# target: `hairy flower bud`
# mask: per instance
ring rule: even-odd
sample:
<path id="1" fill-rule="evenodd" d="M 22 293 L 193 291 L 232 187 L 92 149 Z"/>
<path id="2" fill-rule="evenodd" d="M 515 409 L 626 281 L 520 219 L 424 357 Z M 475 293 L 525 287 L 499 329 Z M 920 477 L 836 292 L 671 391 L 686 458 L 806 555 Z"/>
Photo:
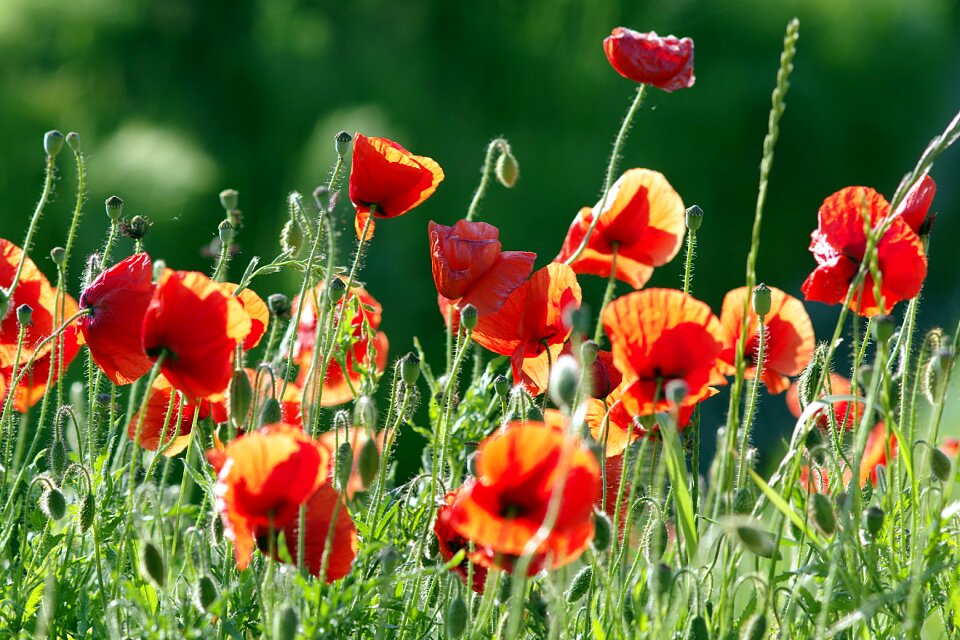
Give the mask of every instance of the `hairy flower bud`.
<path id="1" fill-rule="evenodd" d="M 741 634 L 741 640 L 765 640 L 767 629 L 767 621 L 765 616 L 761 613 L 754 615 L 748 619 L 747 623 L 743 626 Z"/>
<path id="2" fill-rule="evenodd" d="M 253 394 L 253 390 L 249 377 L 245 371 L 237 369 L 233 372 L 229 388 L 230 392 L 230 414 L 235 426 L 240 427 L 245 421 L 252 402 Z"/>
<path id="3" fill-rule="evenodd" d="M 88 493 L 83 496 L 80 504 L 79 517 L 79 525 L 81 533 L 86 532 L 93 524 L 95 516 L 95 502 L 93 493 Z"/>
<path id="4" fill-rule="evenodd" d="M 874 336 L 878 343 L 885 344 L 892 336 L 896 328 L 896 320 L 892 315 L 876 315 L 873 319 Z"/>
<path id="5" fill-rule="evenodd" d="M 277 613 L 274 622 L 273 637 L 277 640 L 295 640 L 297 636 L 299 621 L 296 609 L 291 605 L 286 606 Z"/>
<path id="6" fill-rule="evenodd" d="M 558 359 L 551 372 L 549 383 L 549 389 L 550 397 L 556 405 L 563 407 L 570 407 L 574 402 L 579 384 L 580 374 L 580 369 L 576 359 L 568 355 L 563 355 Z"/>
<path id="7" fill-rule="evenodd" d="M 597 359 L 599 352 L 599 346 L 594 340 L 588 340 L 583 342 L 580 349 L 580 361 L 582 366 L 587 367 L 593 364 Z"/>
<path id="8" fill-rule="evenodd" d="M 342 492 L 346 492 L 349 482 L 353 464 L 353 451 L 350 442 L 341 442 L 337 451 L 335 465 L 335 476 L 337 483 L 337 489 Z"/>
<path id="9" fill-rule="evenodd" d="M 574 577 L 565 595 L 567 602 L 572 604 L 578 601 L 588 592 L 593 576 L 593 569 L 591 565 L 587 565 L 581 569 Z"/>
<path id="10" fill-rule="evenodd" d="M 939 449 L 933 449 L 930 460 L 931 470 L 935 477 L 942 482 L 947 482 L 950 478 L 952 470 L 952 466 L 950 458 L 944 452 Z"/>
<path id="11" fill-rule="evenodd" d="M 304 237 L 303 232 L 299 223 L 296 218 L 290 218 L 284 225 L 281 231 L 280 242 L 281 250 L 289 253 L 294 257 L 298 256 L 302 251 L 304 244 Z"/>
<path id="12" fill-rule="evenodd" d="M 162 588 L 165 583 L 165 571 L 163 558 L 159 550 L 156 545 L 149 541 L 144 544 L 141 554 L 141 564 L 144 572 L 158 587 Z"/>
<path id="13" fill-rule="evenodd" d="M 207 575 L 202 575 L 199 579 L 196 587 L 196 591 L 195 595 L 197 603 L 202 611 L 208 611 L 218 597 L 217 588 L 212 579 Z"/>
<path id="14" fill-rule="evenodd" d="M 452 640 L 456 640 L 463 636 L 467 626 L 469 616 L 466 603 L 458 593 L 451 601 L 447 608 L 445 625 L 447 637 Z"/>
<path id="15" fill-rule="evenodd" d="M 833 535 L 836 531 L 837 527 L 837 520 L 833 508 L 828 498 L 820 493 L 813 493 L 810 498 L 809 509 L 811 518 L 819 530 L 827 536 Z"/>
<path id="16" fill-rule="evenodd" d="M 673 572 L 670 566 L 664 563 L 658 563 L 650 567 L 648 577 L 648 583 L 651 591 L 658 596 L 665 594 L 669 591 L 673 578 Z"/>
<path id="17" fill-rule="evenodd" d="M 259 419 L 259 423 L 261 426 L 282 421 L 282 413 L 280 404 L 276 398 L 270 397 L 265 400 L 261 408 Z"/>
<path id="18" fill-rule="evenodd" d="M 55 437 L 51 445 L 48 454 L 50 471 L 58 478 L 62 477 L 67 465 L 67 452 L 63 440 L 59 437 Z"/>
<path id="19" fill-rule="evenodd" d="M 686 210 L 685 215 L 685 223 L 688 230 L 695 232 L 701 227 L 704 211 L 697 205 L 693 205 Z"/>
<path id="20" fill-rule="evenodd" d="M 58 488 L 52 487 L 45 490 L 41 497 L 40 504 L 41 511 L 50 519 L 56 521 L 64 517 L 66 510 L 66 500 L 64 494 Z"/>
<path id="21" fill-rule="evenodd" d="M 358 470 L 362 484 L 364 488 L 369 488 L 373 483 L 376 478 L 380 463 L 379 452 L 375 438 L 370 438 L 362 445 L 357 462 Z"/>
<path id="22" fill-rule="evenodd" d="M 374 400 L 368 396 L 360 396 L 355 402 L 353 414 L 353 420 L 354 424 L 359 425 L 371 430 L 376 428 L 378 420 L 378 411 Z"/>
<path id="23" fill-rule="evenodd" d="M 864 510 L 862 517 L 862 523 L 863 527 L 871 537 L 877 536 L 883 527 L 885 516 L 883 509 L 875 505 Z"/>
<path id="24" fill-rule="evenodd" d="M 612 540 L 612 523 L 607 513 L 598 509 L 594 509 L 593 517 L 594 523 L 594 537 L 592 544 L 595 550 L 599 552 L 605 551 L 609 546 Z"/>
<path id="25" fill-rule="evenodd" d="M 501 185 L 507 188 L 514 187 L 519 176 L 519 165 L 508 146 L 503 151 L 497 159 L 495 170 L 496 176 Z"/>

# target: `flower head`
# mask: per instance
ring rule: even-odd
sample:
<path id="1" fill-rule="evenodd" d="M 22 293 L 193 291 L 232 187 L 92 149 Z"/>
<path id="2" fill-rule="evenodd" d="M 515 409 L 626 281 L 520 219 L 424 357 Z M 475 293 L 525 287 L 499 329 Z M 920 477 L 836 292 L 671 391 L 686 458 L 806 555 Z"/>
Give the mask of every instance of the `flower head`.
<path id="1" fill-rule="evenodd" d="M 469 551 L 469 541 L 453 529 L 451 522 L 453 505 L 463 488 L 448 492 L 445 496 L 443 504 L 439 507 L 434 526 L 434 532 L 437 538 L 440 555 L 445 563 L 450 561 L 460 550 L 465 549 Z M 494 553 L 483 550 L 472 554 L 468 553 L 460 563 L 451 569 L 466 585 L 469 574 L 469 565 L 473 563 L 473 582 L 470 586 L 476 593 L 483 593 L 487 576 L 487 567 L 483 564 L 478 564 L 485 557 L 492 557 Z"/>
<path id="2" fill-rule="evenodd" d="M 604 48 L 608 61 L 620 75 L 639 83 L 649 84 L 668 92 L 691 87 L 696 80 L 693 71 L 694 55 L 694 42 L 688 37 L 680 39 L 673 36 L 661 37 L 654 32 L 642 33 L 618 26 L 604 41 Z"/>
<path id="3" fill-rule="evenodd" d="M 195 403 L 185 399 L 172 387 L 169 381 L 161 374 L 154 380 L 141 425 L 141 411 L 137 412 L 128 424 L 128 435 L 132 441 L 136 438 L 138 424 L 140 429 L 139 445 L 145 449 L 151 451 L 162 450 L 165 456 L 172 457 L 185 450 L 189 443 L 194 419 L 201 420 L 211 415 L 211 403 L 205 399 Z"/>

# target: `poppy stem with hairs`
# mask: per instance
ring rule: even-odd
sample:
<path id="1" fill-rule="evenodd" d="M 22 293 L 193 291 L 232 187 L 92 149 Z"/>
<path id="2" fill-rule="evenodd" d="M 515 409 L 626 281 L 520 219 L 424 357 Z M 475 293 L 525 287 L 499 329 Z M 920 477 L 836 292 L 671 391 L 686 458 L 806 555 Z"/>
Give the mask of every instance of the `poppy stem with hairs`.
<path id="1" fill-rule="evenodd" d="M 19 283 L 36 229 L 39 220 L 53 192 L 55 169 L 55 155 L 48 154 L 46 160 L 44 184 L 40 199 L 31 218 L 27 233 L 22 246 L 22 253 L 13 279 L 7 290 L 8 297 L 12 299 L 14 291 Z"/>
<path id="2" fill-rule="evenodd" d="M 484 196 L 489 185 L 491 174 L 493 170 L 496 151 L 499 149 L 503 152 L 508 142 L 503 138 L 497 138 L 492 141 L 488 145 L 482 170 L 482 175 L 481 180 L 469 206 L 466 217 L 466 221 L 472 221 L 478 212 L 480 202 Z"/>
<path id="3" fill-rule="evenodd" d="M 610 269 L 611 271 L 599 310 L 593 337 L 593 341 L 599 343 L 603 333 L 602 315 L 605 308 L 613 297 L 615 291 L 617 279 L 616 278 L 616 266 L 619 242 L 611 242 L 612 248 Z"/>
<path id="4" fill-rule="evenodd" d="M 577 249 L 564 263 L 568 266 L 574 262 L 586 248 L 590 238 L 605 208 L 618 166 L 623 146 L 633 119 L 644 99 L 647 88 L 647 84 L 640 84 L 632 103 L 622 123 L 616 138 L 605 176 L 602 195 L 590 225 Z"/>
<path id="5" fill-rule="evenodd" d="M 693 277 L 692 261 L 696 246 L 696 230 L 688 227 L 687 234 L 687 239 L 685 257 L 685 264 L 683 286 L 683 292 L 690 295 Z"/>
<path id="6" fill-rule="evenodd" d="M 765 316 L 758 316 L 758 343 L 756 357 L 756 371 L 746 406 L 740 443 L 737 472 L 734 486 L 740 489 L 743 485 L 746 463 L 746 455 L 750 432 L 756 408 L 759 387 L 762 381 L 763 368 L 766 343 L 766 331 Z"/>
<path id="7" fill-rule="evenodd" d="M 6 483 L 8 471 L 11 467 L 11 456 L 13 452 L 12 442 L 14 438 L 13 429 L 13 422 L 11 419 L 9 433 L 7 433 L 6 426 L 7 422 L 4 418 L 0 423 L 0 440 L 3 444 L 3 487 L 6 487 Z M 23 343 L 28 325 L 22 324 L 19 327 L 16 351 L 14 357 L 11 377 L 15 379 L 18 372 L 18 364 L 22 355 Z M 8 400 L 16 394 L 17 387 L 12 385 L 8 394 Z M 5 418 L 6 412 L 3 413 Z"/>

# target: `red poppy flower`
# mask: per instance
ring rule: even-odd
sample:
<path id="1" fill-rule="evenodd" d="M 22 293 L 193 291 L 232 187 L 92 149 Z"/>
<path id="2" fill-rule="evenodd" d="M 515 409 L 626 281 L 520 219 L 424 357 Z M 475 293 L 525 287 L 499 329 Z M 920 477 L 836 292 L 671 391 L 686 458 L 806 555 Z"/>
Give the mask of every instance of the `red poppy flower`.
<path id="1" fill-rule="evenodd" d="M 143 320 L 142 339 L 144 350 L 151 359 L 156 360 L 162 352 L 167 354 L 160 368 L 171 384 L 191 399 L 213 396 L 225 391 L 231 378 L 236 347 L 246 339 L 251 329 L 250 318 L 236 298 L 224 293 L 222 285 L 197 272 L 187 272 L 165 269 L 159 280 Z"/>
<path id="2" fill-rule="evenodd" d="M 612 346 L 614 362 L 625 378 L 621 403 L 630 416 L 642 416 L 669 410 L 670 404 L 664 393 L 665 386 L 670 380 L 681 379 L 687 383 L 688 394 L 682 406 L 691 406 L 714 393 L 710 386 L 725 383 L 717 368 L 717 360 L 724 343 L 724 333 L 721 325 L 707 305 L 680 291 L 667 289 L 650 289 L 629 294 L 613 301 L 603 311 L 602 320 Z"/>
<path id="3" fill-rule="evenodd" d="M 21 378 L 15 390 L 9 389 L 14 395 L 13 406 L 16 411 L 23 413 L 42 399 L 46 393 L 48 378 L 54 383 L 60 376 L 56 369 L 52 378 L 50 378 L 50 370 L 56 353 L 58 361 L 62 357 L 62 366 L 65 371 L 79 353 L 82 343 L 79 330 L 75 324 L 66 328 L 58 341 L 53 341 L 41 351 L 44 355 L 37 358 L 30 369 Z M 68 317 L 77 311 L 76 304 L 71 297 L 64 295 L 65 308 L 64 317 Z M 13 375 L 13 364 L 0 369 L 0 377 L 5 377 L 12 385 Z M 5 398 L 0 392 L 0 405 Z M 53 345 L 54 342 L 59 344 L 55 352 Z M 18 374 L 24 369 L 22 364 L 18 369 Z M 16 353 L 10 353 L 11 362 Z"/>
<path id="4" fill-rule="evenodd" d="M 452 507 L 462 489 L 448 492 L 445 496 L 443 504 L 439 507 L 434 527 L 434 532 L 437 538 L 440 555 L 445 563 L 449 562 L 461 549 L 466 549 L 466 555 L 462 561 L 451 569 L 465 585 L 469 576 L 469 564 L 473 562 L 473 581 L 470 586 L 476 593 L 483 593 L 487 576 L 487 567 L 477 563 L 478 553 L 469 554 L 469 541 L 452 529 L 451 522 Z M 494 554 L 480 552 L 480 556 L 489 556 Z"/>
<path id="5" fill-rule="evenodd" d="M 885 465 L 897 455 L 897 438 L 891 431 L 889 444 L 890 454 L 888 459 L 887 452 L 887 437 L 886 428 L 884 422 L 878 422 L 873 428 L 868 436 L 860 468 L 860 480 L 861 486 L 865 485 L 868 479 L 875 484 L 877 480 L 879 467 Z"/>
<path id="6" fill-rule="evenodd" d="M 512 251 L 501 251 L 501 245 L 498 239 L 499 229 L 486 223 L 459 220 L 453 227 L 446 226 L 430 221 L 428 230 L 430 241 L 433 278 L 438 291 L 438 303 L 446 321 L 451 317 L 455 326 L 459 322 L 458 312 L 454 311 L 449 315 L 444 311 L 452 304 L 456 310 L 462 305 L 473 304 L 481 315 L 493 314 L 501 308 L 507 296 L 521 285 L 530 275 L 536 255 L 530 252 Z"/>
<path id="7" fill-rule="evenodd" d="M 825 494 L 829 493 L 829 476 L 827 468 L 822 466 L 813 467 L 803 466 L 800 471 L 800 479 L 799 477 L 800 486 L 806 490 L 815 493 L 821 493 Z M 849 472 L 845 475 L 849 476 Z"/>
<path id="8" fill-rule="evenodd" d="M 335 458 L 338 446 L 345 442 L 350 442 L 354 458 L 352 465 L 350 477 L 346 490 L 347 499 L 352 499 L 357 493 L 365 490 L 357 465 L 362 448 L 371 439 L 365 429 L 358 427 L 350 427 L 330 430 L 319 435 L 317 439 L 318 443 L 327 448 L 331 455 L 331 459 Z M 378 451 L 382 452 L 384 432 L 380 432 L 375 438 Z"/>
<path id="9" fill-rule="evenodd" d="M 476 461 L 477 477 L 475 482 L 465 484 L 453 505 L 449 521 L 453 530 L 481 547 L 489 548 L 495 555 L 491 563 L 508 570 L 512 568 L 510 559 L 521 555 L 544 521 L 553 491 L 560 479 L 562 455 L 569 455 L 566 480 L 556 521 L 549 535 L 536 551 L 553 568 L 576 560 L 593 537 L 592 509 L 600 494 L 600 471 L 592 454 L 567 440 L 566 435 L 542 423 L 514 423 L 481 443 Z"/>
<path id="10" fill-rule="evenodd" d="M 144 416 L 143 423 L 140 427 L 139 446 L 151 451 L 156 451 L 166 446 L 163 454 L 171 458 L 186 449 L 189 444 L 194 417 L 197 413 L 197 421 L 211 416 L 211 403 L 205 400 L 196 403 L 184 399 L 162 374 L 154 380 Z M 141 413 L 138 411 L 130 421 L 127 428 L 130 439 L 134 441 Z"/>
<path id="11" fill-rule="evenodd" d="M 249 288 L 245 288 L 236 296 L 244 311 L 250 319 L 251 327 L 243 343 L 243 350 L 248 351 L 254 348 L 259 344 L 267 329 L 270 315 L 268 307 L 259 295 Z M 229 296 L 236 289 L 236 285 L 231 283 L 227 285 Z"/>
<path id="12" fill-rule="evenodd" d="M 480 317 L 472 336 L 477 342 L 494 353 L 510 356 L 515 384 L 525 380 L 547 380 L 551 362 L 555 362 L 571 332 L 568 315 L 580 305 L 581 291 L 574 272 L 570 267 L 559 263 L 553 263 L 533 273 L 530 279 L 510 294 L 499 311 L 493 314 Z"/>
<path id="13" fill-rule="evenodd" d="M 373 207 L 375 218 L 391 218 L 399 216 L 414 208 L 432 195 L 445 175 L 438 164 L 430 158 L 414 155 L 395 142 L 384 138 L 368 137 L 356 132 L 354 140 L 352 167 L 349 182 L 349 196 L 357 212 L 355 223 L 358 238 L 361 234 Z M 374 233 L 372 220 L 367 239 Z"/>
<path id="14" fill-rule="evenodd" d="M 352 346 L 345 354 L 335 354 L 328 364 L 323 386 L 321 406 L 327 407 L 342 404 L 354 399 L 356 390 L 363 377 L 363 369 L 375 368 L 378 374 L 385 370 L 388 358 L 389 342 L 385 333 L 378 331 L 382 317 L 382 306 L 362 287 L 354 287 L 328 312 L 338 314 L 342 305 L 348 304 L 342 319 L 352 328 L 351 336 Z M 325 285 L 321 282 L 314 290 L 308 293 L 301 313 L 294 355 L 300 367 L 297 384 L 311 398 L 314 390 L 307 388 L 307 379 L 312 361 L 317 326 L 316 299 L 323 299 Z M 338 360 L 342 357 L 346 365 L 346 376 Z M 300 302 L 294 299 L 294 308 Z"/>
<path id="15" fill-rule="evenodd" d="M 853 402 L 840 400 L 832 403 L 836 424 L 839 430 L 853 430 L 860 420 L 860 414 L 863 409 L 863 401 Z M 822 391 L 818 394 L 818 398 L 822 398 L 827 395 L 848 395 L 852 392 L 850 380 L 836 373 L 831 373 L 829 391 Z M 794 417 L 799 418 L 803 412 L 799 400 L 797 383 L 793 383 L 787 392 L 786 401 L 788 409 Z M 829 426 L 829 419 L 827 414 L 821 409 L 818 413 L 817 426 L 822 430 L 827 430 Z"/>
<path id="16" fill-rule="evenodd" d="M 867 187 L 847 187 L 828 197 L 818 211 L 818 227 L 811 235 L 810 250 L 819 265 L 801 286 L 806 299 L 831 304 L 842 303 L 864 257 L 866 245 L 862 214 L 867 214 L 874 228 L 889 219 L 890 207 L 882 195 Z M 878 267 L 882 277 L 880 288 L 886 310 L 892 309 L 898 302 L 915 297 L 919 293 L 927 271 L 927 261 L 922 242 L 910 225 L 917 220 L 925 202 L 928 208 L 931 180 L 912 191 L 899 217 L 895 218 L 877 245 Z M 851 300 L 850 309 L 864 316 L 874 316 L 881 310 L 874 296 L 874 280 L 868 272 L 862 287 Z"/>
<path id="17" fill-rule="evenodd" d="M 596 215 L 600 216 L 584 250 L 571 264 L 576 273 L 609 277 L 613 268 L 617 278 L 639 290 L 649 279 L 655 267 L 669 262 L 678 252 L 682 244 L 685 231 L 685 211 L 683 201 L 661 173 L 645 169 L 631 169 L 623 174 L 614 184 L 607 198 L 604 210 L 598 213 L 599 204 L 593 209 L 584 207 L 571 225 L 560 253 L 554 260 L 563 263 L 577 251 Z M 614 246 L 616 250 L 615 266 L 613 256 Z"/>
<path id="18" fill-rule="evenodd" d="M 639 83 L 649 84 L 668 92 L 691 87 L 696 80 L 693 71 L 694 55 L 694 42 L 688 37 L 680 39 L 673 36 L 659 37 L 655 32 L 641 33 L 618 26 L 604 41 L 604 50 L 609 62 L 620 75 Z"/>
<path id="19" fill-rule="evenodd" d="M 329 584 L 349 574 L 358 550 L 358 538 L 354 523 L 346 506 L 335 489 L 327 483 L 319 486 L 306 503 L 304 542 L 304 563 L 312 575 L 319 577 L 328 533 L 332 520 L 336 517 L 325 579 Z M 276 528 L 274 543 L 276 560 L 281 560 L 280 554 L 276 547 L 279 541 L 279 532 L 283 533 L 287 552 L 295 563 L 298 556 L 299 532 L 299 517 L 295 516 L 287 524 Z M 270 548 L 269 527 L 260 526 L 256 531 L 257 544 L 262 552 L 268 553 Z"/>
<path id="20" fill-rule="evenodd" d="M 145 253 L 139 253 L 124 259 L 102 273 L 84 289 L 80 297 L 80 308 L 90 310 L 89 314 L 79 319 L 79 326 L 94 362 L 114 384 L 123 385 L 133 382 L 148 372 L 153 364 L 144 351 L 141 336 L 143 319 L 154 292 L 155 286 L 152 281 L 153 269 L 150 256 Z"/>
<path id="21" fill-rule="evenodd" d="M 815 338 L 811 322 L 801 301 L 774 287 L 769 287 L 771 298 L 771 308 L 765 318 L 766 334 L 763 373 L 763 382 L 770 394 L 780 394 L 790 386 L 789 376 L 798 375 L 812 358 L 815 345 Z M 729 375 L 735 374 L 736 346 L 740 338 L 744 306 L 748 293 L 746 287 L 741 287 L 728 293 L 724 298 L 721 315 L 721 323 L 727 334 L 726 345 L 720 356 L 721 362 L 727 365 L 725 372 Z M 750 305 L 748 312 L 747 342 L 744 355 L 747 363 L 746 378 L 753 379 L 756 374 L 755 359 L 759 342 L 759 320 Z"/>
<path id="22" fill-rule="evenodd" d="M 218 473 L 215 489 L 218 509 L 223 520 L 227 537 L 233 542 L 238 568 L 242 570 L 247 566 L 254 547 L 254 535 L 258 528 L 282 528 L 298 515 L 299 507 L 327 480 L 329 452 L 295 427 L 280 422 L 243 435 L 230 442 L 223 450 L 213 449 L 207 452 L 208 459 Z"/>

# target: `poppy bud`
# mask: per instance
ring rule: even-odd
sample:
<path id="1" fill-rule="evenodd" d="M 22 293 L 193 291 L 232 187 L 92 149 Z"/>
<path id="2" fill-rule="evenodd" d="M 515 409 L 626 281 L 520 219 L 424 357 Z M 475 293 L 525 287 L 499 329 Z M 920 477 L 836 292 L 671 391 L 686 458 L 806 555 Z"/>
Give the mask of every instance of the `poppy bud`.
<path id="1" fill-rule="evenodd" d="M 341 131 L 335 135 L 335 150 L 338 156 L 343 157 L 350 151 L 350 142 L 352 141 L 352 137 L 347 131 Z"/>
<path id="2" fill-rule="evenodd" d="M 862 517 L 862 523 L 863 527 L 871 537 L 877 536 L 881 530 L 883 526 L 885 515 L 883 509 L 875 505 L 864 510 Z"/>
<path id="3" fill-rule="evenodd" d="M 761 318 L 769 314 L 772 302 L 770 289 L 765 284 L 761 283 L 754 288 L 752 303 L 754 313 Z"/>
<path id="4" fill-rule="evenodd" d="M 273 637 L 277 640 L 296 640 L 299 623 L 298 615 L 294 607 L 287 605 L 276 616 L 274 620 L 274 632 Z"/>
<path id="5" fill-rule="evenodd" d="M 50 256 L 54 263 L 59 267 L 63 266 L 65 260 L 66 254 L 64 247 L 55 247 L 50 251 Z"/>
<path id="6" fill-rule="evenodd" d="M 571 331 L 575 334 L 587 334 L 592 322 L 589 310 L 585 305 L 578 308 L 572 308 L 566 311 L 565 323 L 571 327 Z"/>
<path id="7" fill-rule="evenodd" d="M 703 617 L 698 615 L 691 620 L 690 628 L 687 636 L 687 640 L 710 640 L 709 630 L 706 622 Z"/>
<path id="8" fill-rule="evenodd" d="M 239 426 L 245 421 L 252 402 L 253 392 L 251 383 L 249 378 L 245 371 L 241 370 L 234 370 L 230 384 L 230 413 L 235 426 Z"/>
<path id="9" fill-rule="evenodd" d="M 423 560 L 427 561 L 427 563 L 437 556 L 439 552 L 439 541 L 436 536 L 431 536 L 429 539 L 425 549 Z"/>
<path id="10" fill-rule="evenodd" d="M 88 493 L 83 496 L 80 504 L 79 519 L 79 524 L 81 533 L 85 532 L 92 526 L 95 515 L 95 503 L 93 493 Z"/>
<path id="11" fill-rule="evenodd" d="M 199 579 L 196 589 L 196 600 L 201 610 L 208 611 L 211 606 L 216 600 L 218 595 L 216 586 L 211 578 L 207 575 L 202 575 Z"/>
<path id="12" fill-rule="evenodd" d="M 742 629 L 741 636 L 741 640 L 762 640 L 766 637 L 767 625 L 766 617 L 761 613 L 752 616 L 747 622 Z"/>
<path id="13" fill-rule="evenodd" d="M 325 288 L 326 294 L 328 299 L 331 304 L 337 304 L 344 295 L 346 291 L 346 284 L 341 278 L 334 278 L 328 282 Z"/>
<path id="14" fill-rule="evenodd" d="M 235 236 L 235 231 L 234 226 L 230 221 L 225 219 L 218 226 L 218 235 L 223 247 L 229 247 Z"/>
<path id="15" fill-rule="evenodd" d="M 402 358 L 400 362 L 401 378 L 404 385 L 410 387 L 415 386 L 420 374 L 420 361 L 418 356 L 414 352 L 410 352 Z"/>
<path id="16" fill-rule="evenodd" d="M 594 340 L 588 340 L 583 342 L 580 349 L 580 363 L 585 367 L 592 365 L 597 359 L 599 351 L 599 346 Z"/>
<path id="17" fill-rule="evenodd" d="M 105 201 L 105 209 L 108 216 L 113 223 L 117 223 L 122 215 L 124 203 L 120 197 L 114 195 L 109 197 Z"/>
<path id="18" fill-rule="evenodd" d="M 27 304 L 22 304 L 16 309 L 17 321 L 20 327 L 32 326 L 32 320 L 33 310 L 31 306 Z"/>
<path id="19" fill-rule="evenodd" d="M 497 598 L 499 604 L 505 603 L 510 597 L 512 589 L 512 576 L 509 574 L 504 574 L 501 579 L 499 591 Z"/>
<path id="20" fill-rule="evenodd" d="M 495 170 L 498 181 L 506 188 L 511 188 L 515 186 L 519 175 L 519 164 L 509 148 L 505 148 L 497 160 Z"/>
<path id="21" fill-rule="evenodd" d="M 531 405 L 526 412 L 526 419 L 529 421 L 544 421 L 544 415 L 540 408 L 535 405 Z"/>
<path id="22" fill-rule="evenodd" d="M 76 132 L 70 132 L 65 136 L 65 141 L 72 151 L 77 152 L 80 150 L 80 135 Z"/>
<path id="23" fill-rule="evenodd" d="M 289 298 L 285 295 L 281 293 L 275 293 L 268 296 L 267 305 L 272 315 L 278 318 L 284 318 L 289 316 L 291 311 L 291 306 Z"/>
<path id="24" fill-rule="evenodd" d="M 64 517 L 66 509 L 66 502 L 64 494 L 58 488 L 49 488 L 41 495 L 40 505 L 41 511 L 50 519 L 56 521 Z"/>
<path id="25" fill-rule="evenodd" d="M 214 516 L 210 522 L 210 535 L 214 544 L 219 544 L 223 542 L 224 528 L 221 517 Z"/>
<path id="26" fill-rule="evenodd" d="M 378 446 L 374 438 L 369 438 L 363 445 L 360 451 L 357 463 L 360 477 L 363 487 L 367 488 L 371 486 L 376 478 L 380 463 Z"/>
<path id="27" fill-rule="evenodd" d="M 754 497 L 751 492 L 745 488 L 741 488 L 735 492 L 733 500 L 732 509 L 734 513 L 743 514 L 748 514 L 752 512 L 755 501 Z"/>
<path id="28" fill-rule="evenodd" d="M 466 603 L 459 594 L 449 603 L 446 613 L 446 629 L 447 637 L 451 639 L 457 639 L 463 636 L 468 622 L 468 613 Z"/>
<path id="29" fill-rule="evenodd" d="M 648 582 L 651 592 L 658 596 L 665 594 L 669 591 L 673 576 L 673 571 L 666 563 L 657 563 L 650 568 L 648 576 Z"/>
<path id="30" fill-rule="evenodd" d="M 460 321 L 462 326 L 468 331 L 472 331 L 477 326 L 478 320 L 478 309 L 473 305 L 468 303 L 461 308 L 460 313 Z"/>
<path id="31" fill-rule="evenodd" d="M 335 471 L 337 483 L 337 489 L 340 491 L 346 491 L 349 483 L 353 464 L 353 453 L 351 444 L 345 441 L 340 444 L 337 450 Z"/>
<path id="32" fill-rule="evenodd" d="M 701 227 L 704 211 L 697 205 L 693 205 L 686 210 L 685 215 L 685 223 L 688 230 L 695 232 Z"/>
<path id="33" fill-rule="evenodd" d="M 44 148 L 46 153 L 49 158 L 55 158 L 60 152 L 62 148 L 64 140 L 63 134 L 57 130 L 51 130 L 46 133 L 44 137 Z"/>
<path id="34" fill-rule="evenodd" d="M 593 517 L 594 521 L 594 537 L 592 543 L 595 550 L 599 552 L 605 551 L 609 546 L 612 539 L 612 523 L 607 513 L 601 510 L 594 509 Z"/>
<path id="35" fill-rule="evenodd" d="M 669 381 L 666 385 L 665 390 L 667 399 L 676 407 L 681 406 L 688 394 L 689 388 L 685 380 L 681 379 L 675 379 Z"/>
<path id="36" fill-rule="evenodd" d="M 146 236 L 153 223 L 144 216 L 136 215 L 131 220 L 121 223 L 120 229 L 122 236 L 135 240 L 139 240 Z"/>
<path id="37" fill-rule="evenodd" d="M 275 398 L 271 397 L 265 400 L 261 408 L 259 420 L 259 424 L 261 425 L 273 424 L 282 420 L 282 415 L 280 403 Z"/>
<path id="38" fill-rule="evenodd" d="M 229 212 L 237 209 L 238 203 L 238 191 L 234 189 L 226 189 L 221 191 L 219 195 L 220 202 L 225 211 Z"/>
<path id="39" fill-rule="evenodd" d="M 294 257 L 298 256 L 303 248 L 304 240 L 304 236 L 299 223 L 295 218 L 291 218 L 284 225 L 281 232 L 280 241 L 281 250 L 289 253 Z"/>
<path id="40" fill-rule="evenodd" d="M 570 407 L 574 402 L 579 384 L 580 374 L 579 366 L 574 357 L 567 355 L 563 355 L 558 359 L 551 372 L 549 383 L 550 396 L 556 405 Z"/>
<path id="41" fill-rule="evenodd" d="M 769 558 L 773 557 L 775 550 L 773 537 L 770 533 L 763 530 L 750 524 L 742 524 L 735 526 L 734 530 L 738 540 L 744 548 L 758 556 Z"/>
<path id="42" fill-rule="evenodd" d="M 892 315 L 876 315 L 873 319 L 874 336 L 878 343 L 885 344 L 892 336 L 896 328 L 896 320 Z"/>
<path id="43" fill-rule="evenodd" d="M 353 417 L 354 424 L 359 425 L 371 430 L 376 428 L 378 417 L 377 409 L 374 400 L 368 396 L 360 396 L 357 400 L 354 406 Z"/>
<path id="44" fill-rule="evenodd" d="M 592 582 L 593 572 L 592 566 L 588 565 L 580 570 L 574 577 L 566 593 L 566 601 L 572 604 L 580 600 L 588 591 Z"/>
<path id="45" fill-rule="evenodd" d="M 952 470 L 952 465 L 950 459 L 944 452 L 939 449 L 933 449 L 930 462 L 932 471 L 935 477 L 942 482 L 947 482 L 950 478 Z"/>
<path id="46" fill-rule="evenodd" d="M 148 541 L 144 545 L 141 555 L 141 561 L 142 569 L 146 574 L 158 587 L 162 588 L 165 583 L 165 572 L 163 558 L 158 548 L 153 543 Z"/>
<path id="47" fill-rule="evenodd" d="M 805 438 L 805 445 L 808 450 L 812 451 L 823 444 L 823 437 L 818 429 L 811 429 L 807 434 Z"/>
<path id="48" fill-rule="evenodd" d="M 49 461 L 50 469 L 54 475 L 58 478 L 62 476 L 66 468 L 67 462 L 67 452 L 63 441 L 60 437 L 56 437 L 51 445 L 49 452 Z"/>
<path id="49" fill-rule="evenodd" d="M 837 522 L 835 513 L 831 504 L 827 497 L 820 493 L 814 493 L 811 497 L 809 507 L 811 517 L 819 530 L 828 536 L 832 535 L 837 530 Z"/>
<path id="50" fill-rule="evenodd" d="M 503 375 L 501 374 L 496 376 L 493 383 L 496 393 L 503 399 L 508 398 L 511 386 L 509 380 Z"/>

